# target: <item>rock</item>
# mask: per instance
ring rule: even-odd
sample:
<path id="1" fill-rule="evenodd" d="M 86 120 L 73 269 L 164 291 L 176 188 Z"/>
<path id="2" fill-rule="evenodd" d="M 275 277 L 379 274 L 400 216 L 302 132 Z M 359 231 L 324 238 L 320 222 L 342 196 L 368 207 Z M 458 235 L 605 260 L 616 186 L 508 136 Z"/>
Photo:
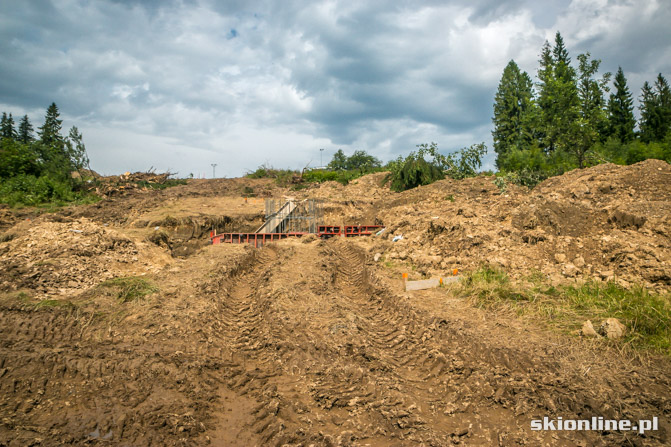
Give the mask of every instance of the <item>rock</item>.
<path id="1" fill-rule="evenodd" d="M 595 330 L 590 320 L 586 320 L 583 324 L 580 334 L 585 337 L 598 337 L 599 335 Z"/>
<path id="2" fill-rule="evenodd" d="M 614 318 L 609 318 L 603 321 L 599 329 L 599 334 L 600 334 L 608 338 L 615 339 L 620 338 L 626 333 L 626 328 L 618 319 Z"/>
<path id="3" fill-rule="evenodd" d="M 499 257 L 495 257 L 490 260 L 490 264 L 497 267 L 506 268 L 510 265 L 509 261 L 507 259 Z"/>
<path id="4" fill-rule="evenodd" d="M 423 257 L 422 262 L 424 264 L 425 264 L 436 266 L 438 266 L 443 258 L 440 256 L 435 255 L 436 256 L 427 256 Z"/>
<path id="5" fill-rule="evenodd" d="M 375 253 L 374 258 L 373 257 L 374 261 L 374 262 L 378 262 L 381 259 L 382 255 L 382 254 L 378 252 L 379 253 Z"/>
<path id="6" fill-rule="evenodd" d="M 577 267 L 574 264 L 570 263 L 566 263 L 562 268 L 562 274 L 567 277 L 576 277 L 579 271 Z"/>
<path id="7" fill-rule="evenodd" d="M 589 189 L 585 184 L 579 184 L 575 186 L 571 192 L 573 198 L 579 198 L 583 195 L 590 194 L 590 190 Z"/>
<path id="8" fill-rule="evenodd" d="M 585 261 L 583 257 L 582 256 L 578 256 L 573 260 L 573 264 L 578 268 L 581 268 L 585 266 Z"/>
<path id="9" fill-rule="evenodd" d="M 559 263 L 564 263 L 566 260 L 566 255 L 562 253 L 556 253 L 554 256 L 555 260 Z"/>
<path id="10" fill-rule="evenodd" d="M 611 270 L 603 270 L 599 272 L 601 279 L 608 280 L 612 279 L 614 276 L 614 272 Z"/>

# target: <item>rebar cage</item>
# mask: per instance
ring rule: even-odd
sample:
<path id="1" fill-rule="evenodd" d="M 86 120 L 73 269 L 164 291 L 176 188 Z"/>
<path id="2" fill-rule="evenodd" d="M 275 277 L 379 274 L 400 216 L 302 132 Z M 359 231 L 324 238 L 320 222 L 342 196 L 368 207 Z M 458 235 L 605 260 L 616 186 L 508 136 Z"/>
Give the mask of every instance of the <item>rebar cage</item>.
<path id="1" fill-rule="evenodd" d="M 322 225 L 323 215 L 323 201 L 316 199 L 305 199 L 301 201 L 297 201 L 292 199 L 277 199 L 267 198 L 265 201 L 265 217 L 266 223 L 277 218 L 281 221 L 272 232 L 277 233 L 296 233 L 300 232 L 311 233 L 316 233 L 319 225 Z M 285 210 L 292 208 L 288 212 Z"/>

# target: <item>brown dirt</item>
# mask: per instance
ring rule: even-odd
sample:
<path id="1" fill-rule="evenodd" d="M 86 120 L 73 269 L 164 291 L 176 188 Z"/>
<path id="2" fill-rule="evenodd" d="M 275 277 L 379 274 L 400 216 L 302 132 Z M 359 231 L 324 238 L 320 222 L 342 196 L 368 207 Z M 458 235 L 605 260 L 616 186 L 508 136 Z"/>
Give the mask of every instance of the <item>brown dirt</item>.
<path id="1" fill-rule="evenodd" d="M 397 195 L 379 186 L 380 175 L 366 177 L 348 186 L 324 184 L 291 195 L 324 198 L 329 217 L 348 223 L 385 222 L 388 231 L 378 238 L 319 241 L 288 240 L 259 249 L 237 245 L 205 245 L 209 229 L 253 228 L 263 211 L 263 203 L 240 197 L 245 186 L 284 196 L 268 182 L 245 179 L 198 181 L 162 191 L 130 191 L 124 196 L 27 220 L 4 208 L 0 256 L 0 445 L 343 445 L 400 446 L 497 445 L 669 445 L 671 365 L 667 357 L 632 354 L 613 345 L 552 332 L 527 320 L 477 309 L 439 289 L 407 293 L 394 272 L 372 261 L 373 253 L 382 252 L 387 259 L 414 263 L 418 274 L 475 268 L 482 262 L 499 263 L 513 276 L 522 277 L 535 268 L 556 282 L 574 282 L 586 277 L 607 278 L 608 269 L 616 279 L 658 290 L 670 290 L 671 169 L 667 163 L 651 161 L 628 167 L 600 166 L 551 179 L 530 192 L 513 186 L 503 195 L 487 176 L 457 182 L 448 180 Z M 638 420 L 659 416 L 661 430 L 643 435 L 612 432 L 531 432 L 530 420 L 545 416 L 582 419 L 597 416 Z M 105 279 L 140 275 L 160 289 L 144 298 L 123 302 Z M 391 237 L 400 233 L 405 239 L 393 244 Z"/>

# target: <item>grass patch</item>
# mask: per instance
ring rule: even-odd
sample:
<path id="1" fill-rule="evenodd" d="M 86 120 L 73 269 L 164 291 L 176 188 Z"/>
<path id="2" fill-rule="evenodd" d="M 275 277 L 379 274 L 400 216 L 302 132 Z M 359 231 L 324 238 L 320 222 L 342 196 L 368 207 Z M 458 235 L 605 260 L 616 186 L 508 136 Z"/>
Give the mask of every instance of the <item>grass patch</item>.
<path id="1" fill-rule="evenodd" d="M 187 179 L 182 179 L 168 178 L 162 183 L 150 181 L 142 180 L 136 181 L 135 184 L 140 188 L 144 188 L 156 190 L 162 190 L 167 188 L 176 186 L 181 185 L 185 185 L 188 183 Z"/>
<path id="2" fill-rule="evenodd" d="M 316 169 L 304 172 L 302 175 L 302 180 L 306 182 L 317 183 L 322 183 L 328 181 L 334 181 L 345 185 L 367 174 L 379 172 L 384 172 L 384 168 L 374 167 L 364 169 L 338 170 L 326 170 Z"/>
<path id="3" fill-rule="evenodd" d="M 117 298 L 121 303 L 125 303 L 138 300 L 146 296 L 159 290 L 157 286 L 152 282 L 141 277 L 126 277 L 122 278 L 114 278 L 103 282 L 100 286 L 118 289 Z"/>
<path id="4" fill-rule="evenodd" d="M 46 299 L 40 301 L 35 304 L 35 308 L 60 308 L 64 309 L 69 308 L 75 308 L 76 306 L 72 302 L 67 300 L 62 300 Z"/>
<path id="5" fill-rule="evenodd" d="M 12 305 L 17 304 L 25 305 L 30 304 L 32 300 L 32 296 L 27 293 L 23 291 L 14 291 L 0 294 L 0 302 L 4 305 Z"/>
<path id="6" fill-rule="evenodd" d="M 623 341 L 637 347 L 662 352 L 671 355 L 671 294 L 654 294 L 639 286 L 624 288 L 613 282 L 603 283 L 590 280 L 582 284 L 554 287 L 548 284 L 538 272 L 532 273 L 527 279 L 527 285 L 523 286 L 512 283 L 504 271 L 486 266 L 467 275 L 455 291 L 458 295 L 472 300 L 478 307 L 491 308 L 508 308 L 519 314 L 529 314 L 542 317 L 548 324 L 568 332 L 580 328 L 583 322 L 588 319 L 596 323 L 607 318 L 617 318 L 627 326 L 627 334 Z"/>

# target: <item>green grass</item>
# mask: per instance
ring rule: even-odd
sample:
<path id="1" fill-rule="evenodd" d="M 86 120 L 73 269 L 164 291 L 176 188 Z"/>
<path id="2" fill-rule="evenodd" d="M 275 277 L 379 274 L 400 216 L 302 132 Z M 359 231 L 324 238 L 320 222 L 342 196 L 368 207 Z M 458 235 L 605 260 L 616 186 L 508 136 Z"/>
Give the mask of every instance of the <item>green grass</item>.
<path id="1" fill-rule="evenodd" d="M 139 277 L 125 277 L 110 279 L 101 283 L 101 286 L 105 287 L 118 289 L 117 297 L 121 303 L 124 303 L 138 300 L 150 294 L 159 291 L 158 287 L 149 280 Z"/>
<path id="2" fill-rule="evenodd" d="M 526 278 L 526 286 L 513 284 L 504 271 L 487 266 L 466 275 L 455 292 L 460 296 L 469 298 L 479 307 L 494 309 L 508 308 L 519 314 L 528 314 L 541 317 L 549 324 L 567 332 L 580 328 L 583 322 L 588 319 L 596 323 L 607 318 L 618 318 L 628 329 L 624 342 L 636 347 L 662 352 L 671 355 L 671 294 L 654 294 L 639 286 L 624 288 L 613 282 L 604 283 L 593 281 L 587 281 L 581 284 L 555 287 L 548 284 L 539 272 L 534 272 Z"/>
<path id="3" fill-rule="evenodd" d="M 319 169 L 304 172 L 302 176 L 303 181 L 307 182 L 320 183 L 328 181 L 335 181 L 345 185 L 367 174 L 378 172 L 383 172 L 384 168 L 369 168 L 365 169 L 339 170 L 317 170 Z"/>
<path id="4" fill-rule="evenodd" d="M 155 182 L 151 182 L 143 180 L 135 182 L 137 186 L 141 188 L 145 188 L 157 190 L 162 190 L 167 188 L 176 186 L 181 185 L 187 185 L 187 179 L 175 179 L 171 178 L 166 180 L 162 183 Z"/>
<path id="5" fill-rule="evenodd" d="M 44 307 L 51 308 L 73 308 L 77 307 L 70 301 L 66 300 L 60 300 L 46 299 L 38 302 L 35 305 L 36 308 L 40 308 Z"/>

